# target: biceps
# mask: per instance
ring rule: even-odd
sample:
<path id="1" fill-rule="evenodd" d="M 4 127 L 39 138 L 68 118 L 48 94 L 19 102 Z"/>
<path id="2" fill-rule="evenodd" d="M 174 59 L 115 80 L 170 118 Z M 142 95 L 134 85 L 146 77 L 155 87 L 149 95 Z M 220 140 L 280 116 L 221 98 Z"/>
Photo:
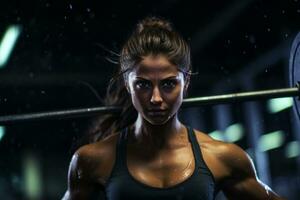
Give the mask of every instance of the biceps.
<path id="1" fill-rule="evenodd" d="M 242 180 L 236 181 L 232 180 L 225 183 L 223 189 L 224 187 L 223 191 L 226 197 L 230 199 L 239 199 L 252 200 L 267 199 L 265 200 L 277 199 L 276 196 L 269 187 L 253 177 L 249 177 L 251 178 L 246 178 Z"/>

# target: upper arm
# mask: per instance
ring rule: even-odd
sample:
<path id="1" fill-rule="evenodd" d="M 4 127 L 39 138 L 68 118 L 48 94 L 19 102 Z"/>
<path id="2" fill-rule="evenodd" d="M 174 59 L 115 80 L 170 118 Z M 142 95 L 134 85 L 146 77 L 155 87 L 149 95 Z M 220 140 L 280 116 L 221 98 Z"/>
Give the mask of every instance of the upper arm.
<path id="1" fill-rule="evenodd" d="M 90 199 L 94 196 L 101 191 L 101 187 L 96 183 L 95 178 L 92 173 L 93 169 L 92 168 L 93 164 L 90 163 L 92 159 L 85 150 L 79 149 L 73 156 L 69 166 L 68 177 L 68 189 L 63 198 L 63 200 L 73 200 Z"/>
<path id="2" fill-rule="evenodd" d="M 222 187 L 224 194 L 230 199 L 252 199 L 250 200 L 261 199 L 271 200 L 282 199 L 278 195 L 273 192 L 270 187 L 260 181 L 257 176 L 254 165 L 251 159 L 246 152 L 237 146 L 233 144 L 228 144 L 227 150 L 225 152 L 226 155 L 224 156 L 226 165 L 227 165 L 230 172 L 230 176 L 223 182 Z"/>

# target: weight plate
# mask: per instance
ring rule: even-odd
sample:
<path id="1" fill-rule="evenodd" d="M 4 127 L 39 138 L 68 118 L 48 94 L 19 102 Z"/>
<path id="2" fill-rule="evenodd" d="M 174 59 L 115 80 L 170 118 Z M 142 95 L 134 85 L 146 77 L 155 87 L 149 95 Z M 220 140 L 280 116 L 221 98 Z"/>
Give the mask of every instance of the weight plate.
<path id="1" fill-rule="evenodd" d="M 292 47 L 290 52 L 289 69 L 289 81 L 290 87 L 295 87 L 300 81 L 300 31 L 295 38 L 292 44 Z M 294 106 L 293 106 L 295 113 L 299 120 L 300 120 L 300 101 L 299 97 L 295 97 L 294 100 Z"/>

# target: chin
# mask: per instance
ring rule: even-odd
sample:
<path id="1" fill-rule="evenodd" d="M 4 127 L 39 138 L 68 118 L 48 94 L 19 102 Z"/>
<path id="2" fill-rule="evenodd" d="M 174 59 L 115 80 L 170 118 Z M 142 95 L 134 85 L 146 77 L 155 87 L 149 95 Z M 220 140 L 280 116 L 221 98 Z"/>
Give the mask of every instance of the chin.
<path id="1" fill-rule="evenodd" d="M 169 117 L 161 119 L 157 118 L 155 121 L 155 119 L 145 118 L 146 121 L 152 125 L 163 125 L 167 123 L 171 118 L 171 116 L 169 116 Z"/>

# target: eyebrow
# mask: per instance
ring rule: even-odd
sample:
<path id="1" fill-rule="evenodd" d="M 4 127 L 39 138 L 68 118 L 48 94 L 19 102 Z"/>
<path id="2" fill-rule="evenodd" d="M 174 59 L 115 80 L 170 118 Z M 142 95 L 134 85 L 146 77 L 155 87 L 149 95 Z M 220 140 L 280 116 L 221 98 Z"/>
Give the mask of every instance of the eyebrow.
<path id="1" fill-rule="evenodd" d="M 173 79 L 177 79 L 177 76 L 171 76 L 167 77 L 162 79 L 162 80 Z M 136 78 L 149 81 L 151 80 L 138 76 L 136 76 Z"/>

